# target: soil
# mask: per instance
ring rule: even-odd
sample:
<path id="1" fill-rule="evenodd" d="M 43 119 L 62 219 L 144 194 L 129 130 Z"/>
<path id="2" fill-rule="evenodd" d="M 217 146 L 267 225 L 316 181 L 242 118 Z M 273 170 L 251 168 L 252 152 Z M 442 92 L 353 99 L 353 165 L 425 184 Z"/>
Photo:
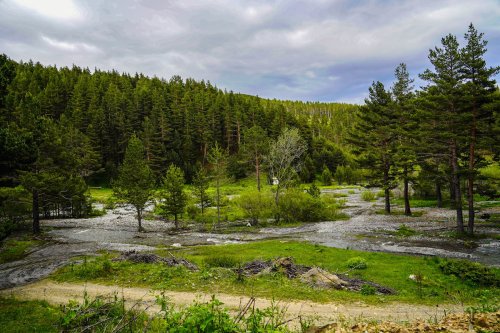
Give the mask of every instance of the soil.
<path id="1" fill-rule="evenodd" d="M 431 318 L 439 320 L 449 313 L 463 312 L 463 308 L 457 305 L 446 304 L 437 306 L 415 305 L 400 303 L 393 303 L 381 305 L 370 305 L 359 302 L 349 304 L 327 303 L 318 303 L 307 301 L 301 302 L 279 302 L 278 305 L 287 309 L 287 318 L 296 318 L 294 323 L 298 325 L 298 317 L 314 319 L 317 326 L 325 325 L 340 320 L 384 320 L 401 322 L 419 319 L 424 320 Z M 12 296 L 22 299 L 43 299 L 53 304 L 64 304 L 71 300 L 83 300 L 84 291 L 92 298 L 99 295 L 110 296 L 116 294 L 120 297 L 124 297 L 130 306 L 139 302 L 145 306 L 153 304 L 155 300 L 154 291 L 142 288 L 128 288 L 117 286 L 108 286 L 89 283 L 74 284 L 70 283 L 56 283 L 48 280 L 44 280 L 27 285 L 0 291 L 1 297 Z M 191 305 L 194 301 L 209 302 L 213 294 L 165 291 L 165 294 L 175 306 L 182 306 Z M 230 295 L 219 293 L 214 293 L 217 298 L 234 314 L 249 301 L 250 297 Z M 261 309 L 271 306 L 272 301 L 268 299 L 256 299 L 256 307 Z M 155 312 L 159 310 L 157 306 L 150 306 L 149 311 Z M 161 294 L 157 290 L 156 295 Z"/>

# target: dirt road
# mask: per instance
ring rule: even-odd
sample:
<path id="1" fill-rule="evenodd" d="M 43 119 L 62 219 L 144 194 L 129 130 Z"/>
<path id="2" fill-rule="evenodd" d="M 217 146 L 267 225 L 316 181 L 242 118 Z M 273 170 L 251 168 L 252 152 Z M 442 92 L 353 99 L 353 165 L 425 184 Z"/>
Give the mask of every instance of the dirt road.
<path id="1" fill-rule="evenodd" d="M 441 319 L 445 314 L 464 311 L 462 307 L 450 304 L 437 306 L 413 305 L 398 303 L 375 305 L 369 305 L 362 303 L 341 304 L 333 303 L 317 303 L 305 301 L 301 302 L 280 302 L 279 305 L 287 308 L 287 317 L 291 319 L 299 316 L 314 319 L 316 324 L 324 324 L 333 322 L 341 318 L 355 320 L 363 319 L 370 320 L 389 320 L 398 322 L 419 319 Z M 110 296 L 116 293 L 120 297 L 124 297 L 130 305 L 139 302 L 145 306 L 154 304 L 155 298 L 160 292 L 142 288 L 122 288 L 118 286 L 108 286 L 89 283 L 84 284 L 58 283 L 48 280 L 43 280 L 38 282 L 0 291 L 0 295 L 4 297 L 13 296 L 20 299 L 43 299 L 53 304 L 63 304 L 72 299 L 82 300 L 85 290 L 90 297 L 99 295 Z M 203 302 L 211 300 L 212 294 L 167 291 L 165 293 L 173 304 L 180 306 L 190 305 L 196 300 Z M 248 302 L 250 297 L 224 294 L 215 294 L 216 298 L 220 300 L 231 312 L 236 313 L 238 309 Z M 265 299 L 256 299 L 257 308 L 265 308 L 271 306 L 271 300 Z M 159 311 L 157 306 L 153 305 L 148 310 L 154 312 Z"/>

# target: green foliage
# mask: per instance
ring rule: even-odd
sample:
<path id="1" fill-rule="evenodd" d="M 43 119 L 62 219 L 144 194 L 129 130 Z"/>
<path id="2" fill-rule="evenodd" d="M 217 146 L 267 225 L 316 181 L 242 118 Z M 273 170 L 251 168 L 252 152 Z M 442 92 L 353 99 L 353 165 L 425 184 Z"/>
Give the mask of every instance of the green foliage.
<path id="1" fill-rule="evenodd" d="M 312 222 L 329 220 L 333 220 L 339 217 L 337 210 L 338 204 L 334 198 L 328 198 L 314 197 L 301 190 L 291 188 L 285 191 L 281 197 L 277 207 L 281 218 L 282 218 L 285 223 L 296 222 Z"/>
<path id="2" fill-rule="evenodd" d="M 328 167 L 325 165 L 323 168 L 323 170 L 321 176 L 322 184 L 326 186 L 327 186 L 331 185 L 332 181 L 332 175 Z"/>
<path id="3" fill-rule="evenodd" d="M 125 154 L 125 158 L 123 163 L 119 169 L 118 177 L 113 183 L 113 188 L 115 196 L 134 206 L 137 212 L 138 222 L 138 230 L 142 232 L 142 227 L 141 223 L 143 210 L 147 202 L 151 199 L 154 185 L 154 176 L 145 159 L 144 147 L 140 139 L 133 135 L 130 139 Z"/>
<path id="4" fill-rule="evenodd" d="M 209 188 L 209 184 L 205 169 L 202 167 L 200 167 L 197 172 L 193 180 L 193 191 L 198 201 L 199 207 L 203 215 L 206 206 L 207 208 L 210 202 L 208 198 L 207 189 Z"/>
<path id="5" fill-rule="evenodd" d="M 348 260 L 346 266 L 351 269 L 362 270 L 366 269 L 367 267 L 366 259 L 365 259 L 361 257 L 353 257 Z"/>
<path id="6" fill-rule="evenodd" d="M 500 274 L 492 269 L 479 263 L 462 260 L 442 259 L 439 263 L 439 267 L 444 274 L 453 275 L 463 280 L 473 284 L 491 287 L 498 287 L 500 284 Z"/>
<path id="7" fill-rule="evenodd" d="M 331 272 L 345 271 L 346 258 L 363 257 L 370 266 L 365 270 L 356 270 L 354 275 L 362 279 L 378 283 L 396 290 L 398 294 L 379 298 L 366 298 L 358 293 L 342 290 L 325 290 L 320 293 L 315 289 L 297 279 L 289 280 L 282 275 L 266 274 L 245 278 L 243 282 L 237 280 L 237 274 L 231 269 L 216 267 L 193 272 L 181 267 L 168 267 L 161 263 L 155 264 L 138 264 L 127 261 L 111 261 L 112 270 L 110 274 L 94 278 L 80 277 L 78 267 L 84 263 L 63 267 L 50 277 L 58 281 L 82 282 L 90 280 L 97 283 L 135 286 L 169 290 L 212 293 L 215 288 L 229 294 L 292 300 L 306 300 L 322 302 L 343 301 L 364 301 L 372 303 L 383 301 L 397 301 L 413 303 L 440 304 L 448 302 L 453 295 L 459 295 L 464 302 L 472 305 L 478 300 L 477 296 L 484 288 L 464 281 L 451 275 L 444 274 L 436 263 L 436 259 L 385 253 L 376 253 L 339 249 L 293 241 L 260 241 L 241 244 L 232 244 L 216 246 L 198 246 L 179 249 L 158 249 L 158 254 L 170 257 L 169 251 L 177 257 L 182 257 L 196 264 L 200 267 L 204 266 L 206 258 L 221 257 L 229 257 L 236 258 L 238 262 L 245 263 L 256 260 L 269 260 L 277 257 L 292 256 L 297 264 L 318 266 Z M 426 278 L 420 294 L 415 285 L 415 281 L 409 279 L 408 275 L 415 274 L 416 269 Z M 89 264 L 95 260 L 95 268 L 101 270 L 103 257 L 89 259 Z M 491 298 L 499 295 L 499 288 L 490 288 Z M 495 272 L 499 270 L 492 268 Z"/>
<path id="8" fill-rule="evenodd" d="M 307 190 L 307 193 L 313 197 L 315 198 L 319 198 L 321 196 L 321 192 L 319 188 L 313 183 Z"/>
<path id="9" fill-rule="evenodd" d="M 361 294 L 366 296 L 367 295 L 374 295 L 376 292 L 376 288 L 368 284 L 363 284 L 360 290 L 360 292 Z"/>
<path id="10" fill-rule="evenodd" d="M 23 301 L 12 298 L 6 298 L 0 297 L 0 326 L 3 332 L 42 332 L 47 333 L 52 332 L 56 333 L 61 331 L 60 330 L 57 325 L 60 314 L 58 307 L 52 306 L 44 301 Z"/>
<path id="11" fill-rule="evenodd" d="M 88 258 L 84 257 L 80 265 L 71 264 L 69 268 L 72 275 L 82 280 L 89 280 L 99 278 L 105 278 L 110 277 L 113 270 L 112 264 L 110 260 L 107 256 L 101 258 L 88 260 Z"/>
<path id="12" fill-rule="evenodd" d="M 166 217 L 169 215 L 174 215 L 175 219 L 175 227 L 178 228 L 178 215 L 183 213 L 187 202 L 187 196 L 184 190 L 184 174 L 180 168 L 171 164 L 164 178 L 163 178 L 161 191 L 161 207 L 163 212 Z"/>
<path id="13" fill-rule="evenodd" d="M 361 196 L 362 200 L 367 201 L 375 201 L 376 199 L 376 194 L 369 190 L 366 190 L 361 192 Z"/>
<path id="14" fill-rule="evenodd" d="M 114 298 L 107 299 L 102 297 L 97 297 L 92 299 L 85 293 L 83 302 L 71 301 L 61 307 L 61 312 L 59 322 L 59 326 L 62 330 L 71 332 L 85 330 L 90 327 L 95 332 L 114 332 L 121 331 L 125 329 L 130 332 L 136 332 L 141 331 L 144 327 L 144 322 L 147 322 L 148 317 L 144 311 L 138 310 L 127 310 L 125 306 L 125 300 L 119 297 L 115 294 Z"/>
<path id="15" fill-rule="evenodd" d="M 237 201 L 239 207 L 244 211 L 245 217 L 250 219 L 252 225 L 257 225 L 260 219 L 273 216 L 272 215 L 274 207 L 274 203 L 270 192 L 266 191 L 267 192 L 254 190 L 252 191 L 248 191 L 241 194 Z"/>

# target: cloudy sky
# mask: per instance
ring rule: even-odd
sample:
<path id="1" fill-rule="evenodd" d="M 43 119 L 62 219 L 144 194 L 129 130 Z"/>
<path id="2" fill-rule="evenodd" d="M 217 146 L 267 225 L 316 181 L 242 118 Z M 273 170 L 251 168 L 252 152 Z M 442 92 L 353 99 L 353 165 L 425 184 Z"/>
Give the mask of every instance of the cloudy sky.
<path id="1" fill-rule="evenodd" d="M 429 66 L 427 58 L 428 49 L 440 44 L 440 38 L 449 33 L 462 37 L 469 23 L 473 22 L 489 42 L 487 57 L 490 66 L 500 65 L 500 0 L 313 0 L 305 1 L 283 0 L 153 0 L 149 1 L 131 0 L 0 0 L 0 51 L 15 60 L 32 60 L 59 66 L 78 66 L 133 73 L 137 72 L 169 78 L 173 75 L 209 80 L 221 88 L 270 98 L 319 101 L 362 102 L 372 81 L 379 80 L 387 84 L 391 83 L 394 69 L 400 61 L 407 63 L 410 71 L 415 76 Z"/>

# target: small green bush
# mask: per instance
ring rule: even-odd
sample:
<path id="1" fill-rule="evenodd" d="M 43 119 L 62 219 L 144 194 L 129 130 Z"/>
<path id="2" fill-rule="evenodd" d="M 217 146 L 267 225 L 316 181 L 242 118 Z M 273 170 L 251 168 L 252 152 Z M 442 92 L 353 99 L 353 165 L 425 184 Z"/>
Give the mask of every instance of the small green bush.
<path id="1" fill-rule="evenodd" d="M 285 223 L 296 222 L 314 222 L 324 220 L 328 220 L 331 216 L 325 203 L 319 198 L 313 197 L 302 191 L 295 189 L 289 189 L 281 196 L 278 205 L 278 210 L 281 218 Z"/>
<path id="2" fill-rule="evenodd" d="M 237 203 L 239 207 L 243 210 L 245 217 L 250 219 L 252 225 L 257 225 L 260 219 L 272 216 L 274 203 L 270 192 L 261 192 L 254 190 L 243 193 L 238 199 Z"/>
<path id="3" fill-rule="evenodd" d="M 360 292 L 363 295 L 374 295 L 376 292 L 376 288 L 370 285 L 366 284 L 365 284 L 361 287 Z"/>
<path id="4" fill-rule="evenodd" d="M 376 196 L 372 191 L 368 190 L 361 192 L 361 196 L 362 200 L 367 201 L 374 201 L 376 200 Z"/>
<path id="5" fill-rule="evenodd" d="M 465 260 L 458 260 L 444 259 L 439 262 L 438 266 L 444 274 L 450 275 L 454 275 L 460 279 L 476 285 L 488 286 L 495 287 L 500 286 L 500 278 L 499 273 L 490 268 L 478 263 Z"/>
<path id="6" fill-rule="evenodd" d="M 352 257 L 354 258 L 350 258 L 347 262 L 347 267 L 351 268 L 352 269 L 356 269 L 360 270 L 365 269 L 367 268 L 367 264 L 365 259 L 361 257 Z"/>

